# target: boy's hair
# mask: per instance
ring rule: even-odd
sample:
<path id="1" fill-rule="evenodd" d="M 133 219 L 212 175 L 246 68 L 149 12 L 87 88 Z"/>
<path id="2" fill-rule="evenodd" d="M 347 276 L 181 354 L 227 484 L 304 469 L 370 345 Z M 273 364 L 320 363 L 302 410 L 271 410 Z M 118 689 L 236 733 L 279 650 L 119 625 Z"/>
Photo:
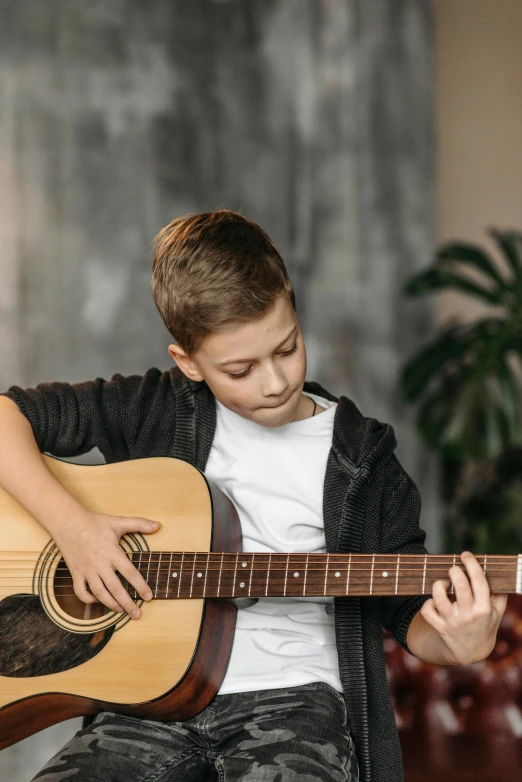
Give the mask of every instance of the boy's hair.
<path id="1" fill-rule="evenodd" d="M 286 295 L 295 310 L 295 293 L 279 250 L 264 230 L 258 225 L 240 214 L 227 209 L 212 212 L 193 214 L 175 218 L 155 236 L 151 290 L 155 304 L 169 332 L 181 348 L 190 356 L 198 350 L 205 337 L 233 323 L 245 323 L 259 318 L 269 311 L 279 295 Z"/>

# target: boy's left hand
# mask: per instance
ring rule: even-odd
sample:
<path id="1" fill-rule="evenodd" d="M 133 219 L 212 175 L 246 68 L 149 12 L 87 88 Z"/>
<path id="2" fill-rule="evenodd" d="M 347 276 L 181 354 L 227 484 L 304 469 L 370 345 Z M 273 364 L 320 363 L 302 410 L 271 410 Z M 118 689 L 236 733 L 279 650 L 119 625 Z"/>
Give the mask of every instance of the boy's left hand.
<path id="1" fill-rule="evenodd" d="M 433 627 L 447 647 L 448 664 L 469 664 L 483 660 L 491 653 L 495 645 L 498 626 L 506 608 L 507 594 L 490 594 L 490 588 L 482 569 L 475 556 L 469 552 L 462 552 L 461 559 L 469 576 L 469 580 L 459 566 L 450 567 L 449 575 L 454 588 L 456 598 L 455 602 L 451 602 L 447 593 L 449 582 L 440 580 L 433 584 L 432 597 L 422 605 L 421 612 L 425 620 Z"/>

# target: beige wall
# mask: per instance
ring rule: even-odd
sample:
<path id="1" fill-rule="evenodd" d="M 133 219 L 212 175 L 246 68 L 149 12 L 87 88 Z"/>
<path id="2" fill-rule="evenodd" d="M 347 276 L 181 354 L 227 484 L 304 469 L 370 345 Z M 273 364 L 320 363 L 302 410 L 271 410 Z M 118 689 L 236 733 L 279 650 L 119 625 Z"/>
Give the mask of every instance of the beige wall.
<path id="1" fill-rule="evenodd" d="M 493 248 L 484 231 L 487 226 L 522 228 L 522 0 L 433 0 L 436 37 L 435 43 L 436 99 L 438 242 L 456 238 L 479 242 Z M 474 317 L 484 311 L 484 306 L 458 294 L 449 293 L 440 296 L 438 307 L 438 323 L 463 310 L 467 317 Z"/>

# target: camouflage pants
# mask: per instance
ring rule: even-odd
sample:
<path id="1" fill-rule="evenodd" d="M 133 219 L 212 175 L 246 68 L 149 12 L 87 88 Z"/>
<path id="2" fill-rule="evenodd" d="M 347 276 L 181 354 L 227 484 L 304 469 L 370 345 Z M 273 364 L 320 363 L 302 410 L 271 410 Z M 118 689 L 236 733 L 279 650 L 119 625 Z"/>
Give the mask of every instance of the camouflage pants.
<path id="1" fill-rule="evenodd" d="M 315 682 L 295 687 L 217 696 L 199 715 L 183 722 L 164 723 L 102 712 L 90 726 L 80 731 L 46 766 L 34 779 L 40 782 L 174 782 L 201 782 L 211 780 L 228 782 L 358 782 L 358 767 L 348 726 L 344 697 L 324 682 Z"/>

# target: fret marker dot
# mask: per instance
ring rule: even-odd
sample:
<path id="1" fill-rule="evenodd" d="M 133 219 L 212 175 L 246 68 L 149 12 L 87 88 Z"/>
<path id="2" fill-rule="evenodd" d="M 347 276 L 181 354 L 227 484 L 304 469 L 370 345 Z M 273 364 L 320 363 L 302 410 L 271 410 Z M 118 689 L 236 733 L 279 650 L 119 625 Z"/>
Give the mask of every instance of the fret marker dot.
<path id="1" fill-rule="evenodd" d="M 245 582 L 241 582 L 240 585 L 241 589 L 242 588 L 245 586 Z"/>
<path id="2" fill-rule="evenodd" d="M 338 571 L 336 572 L 335 573 L 335 577 L 340 577 L 340 572 Z"/>
<path id="3" fill-rule="evenodd" d="M 299 572 L 294 572 L 294 577 L 298 577 L 299 576 Z"/>
<path id="4" fill-rule="evenodd" d="M 197 577 L 200 578 L 202 577 L 202 573 L 200 571 L 198 574 L 197 572 Z"/>
<path id="5" fill-rule="evenodd" d="M 172 575 L 173 578 L 177 577 L 178 573 L 177 575 L 177 572 L 173 572 Z"/>
<path id="6" fill-rule="evenodd" d="M 242 567 L 246 567 L 248 565 L 246 564 L 248 563 L 244 562 L 242 563 Z"/>
<path id="7" fill-rule="evenodd" d="M 382 576 L 386 578 L 388 576 L 388 572 L 386 571 L 385 570 L 382 574 Z"/>

